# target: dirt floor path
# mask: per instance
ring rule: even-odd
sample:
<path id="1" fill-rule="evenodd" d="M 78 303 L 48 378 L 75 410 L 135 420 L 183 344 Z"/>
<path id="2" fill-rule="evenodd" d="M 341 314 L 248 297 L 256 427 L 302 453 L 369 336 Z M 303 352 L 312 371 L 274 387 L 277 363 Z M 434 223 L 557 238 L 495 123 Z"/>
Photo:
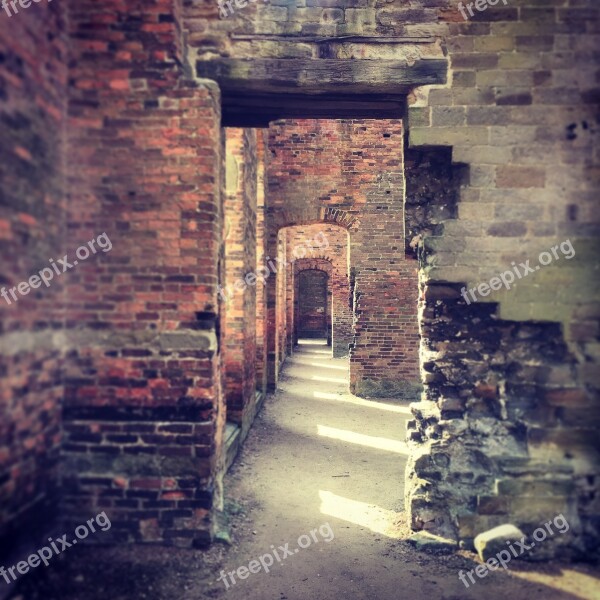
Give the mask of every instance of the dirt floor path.
<path id="1" fill-rule="evenodd" d="M 410 417 L 407 402 L 366 401 L 347 394 L 347 359 L 333 359 L 328 348 L 314 343 L 302 346 L 286 363 L 278 391 L 267 399 L 236 462 L 226 478 L 226 508 L 233 545 L 216 544 L 208 551 L 146 546 L 80 547 L 57 558 L 48 569 L 40 570 L 36 579 L 24 579 L 14 597 L 19 600 L 347 600 L 582 600 L 600 599 L 599 571 L 588 566 L 542 565 L 512 561 L 509 572 L 494 572 L 467 588 L 458 579 L 459 570 L 469 571 L 477 566 L 475 555 L 463 551 L 443 556 L 417 551 L 406 540 L 410 534 L 403 510 L 403 485 L 406 460 L 405 423 Z M 235 582 L 218 580 L 220 572 L 234 572 Z"/>

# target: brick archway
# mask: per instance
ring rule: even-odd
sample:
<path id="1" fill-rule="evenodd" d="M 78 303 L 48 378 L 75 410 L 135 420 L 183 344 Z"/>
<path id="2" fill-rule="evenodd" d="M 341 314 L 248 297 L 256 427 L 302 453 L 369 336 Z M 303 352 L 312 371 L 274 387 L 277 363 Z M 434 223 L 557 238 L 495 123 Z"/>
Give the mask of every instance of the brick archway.
<path id="1" fill-rule="evenodd" d="M 342 209 L 337 207 L 323 206 L 308 207 L 297 210 L 287 210 L 284 205 L 282 208 L 271 212 L 267 211 L 267 215 L 271 217 L 270 223 L 272 228 L 278 231 L 283 228 L 297 226 L 306 226 L 320 224 L 338 226 L 349 231 L 357 231 L 360 225 L 360 220 L 355 211 Z"/>
<path id="2" fill-rule="evenodd" d="M 296 274 L 305 269 L 324 270 L 330 277 L 329 283 L 331 291 L 331 344 L 334 357 L 347 356 L 352 337 L 352 302 L 348 267 L 342 268 L 338 257 L 329 252 L 323 252 L 311 258 L 300 259 L 294 262 L 294 281 L 296 281 Z"/>

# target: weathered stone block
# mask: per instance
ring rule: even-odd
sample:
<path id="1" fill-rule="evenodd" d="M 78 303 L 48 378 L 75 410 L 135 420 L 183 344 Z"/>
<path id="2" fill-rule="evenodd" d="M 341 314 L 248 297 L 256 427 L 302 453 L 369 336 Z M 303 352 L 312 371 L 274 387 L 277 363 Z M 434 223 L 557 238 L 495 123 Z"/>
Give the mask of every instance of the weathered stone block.
<path id="1" fill-rule="evenodd" d="M 477 535 L 474 540 L 474 545 L 480 558 L 484 562 L 491 558 L 495 558 L 499 551 L 507 551 L 507 544 L 513 543 L 521 540 L 525 537 L 522 531 L 514 525 L 506 524 L 495 528 Z"/>

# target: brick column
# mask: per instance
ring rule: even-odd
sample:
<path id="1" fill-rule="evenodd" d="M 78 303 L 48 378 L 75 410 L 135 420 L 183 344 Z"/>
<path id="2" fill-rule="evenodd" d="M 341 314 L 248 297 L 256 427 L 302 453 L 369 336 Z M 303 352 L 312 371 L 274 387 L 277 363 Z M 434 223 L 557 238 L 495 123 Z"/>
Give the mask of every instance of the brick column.
<path id="1" fill-rule="evenodd" d="M 73 1 L 69 22 L 73 44 L 69 115 L 70 119 L 68 155 L 70 194 L 70 238 L 82 241 L 105 231 L 112 242 L 112 251 L 79 265 L 69 279 L 67 337 L 70 350 L 65 372 L 64 429 L 65 510 L 74 525 L 105 509 L 114 525 L 104 536 L 118 541 L 165 542 L 183 546 L 204 546 L 213 536 L 213 510 L 221 505 L 222 452 L 225 411 L 221 389 L 219 332 L 222 322 L 217 294 L 222 233 L 220 100 L 218 86 L 184 80 L 179 65 L 179 26 L 173 21 L 172 2 L 148 0 L 141 11 L 138 1 L 126 0 L 105 9 L 92 0 Z"/>
<path id="2" fill-rule="evenodd" d="M 258 273 L 260 269 L 265 267 L 266 259 L 265 203 L 265 130 L 258 130 L 257 135 L 257 196 L 256 231 L 256 268 Z M 266 334 L 267 330 L 266 313 L 267 308 L 266 283 L 263 279 L 259 278 L 256 283 L 256 385 L 258 391 L 265 392 L 267 385 L 267 343 Z"/>
<path id="3" fill-rule="evenodd" d="M 225 210 L 226 228 L 225 253 L 226 277 L 226 299 L 224 303 L 225 319 L 223 357 L 228 420 L 242 425 L 244 430 L 248 429 L 254 415 L 256 380 L 255 365 L 256 345 L 256 233 L 257 172 L 256 155 L 256 135 L 254 130 L 242 129 L 226 129 L 226 146 L 227 162 Z"/>

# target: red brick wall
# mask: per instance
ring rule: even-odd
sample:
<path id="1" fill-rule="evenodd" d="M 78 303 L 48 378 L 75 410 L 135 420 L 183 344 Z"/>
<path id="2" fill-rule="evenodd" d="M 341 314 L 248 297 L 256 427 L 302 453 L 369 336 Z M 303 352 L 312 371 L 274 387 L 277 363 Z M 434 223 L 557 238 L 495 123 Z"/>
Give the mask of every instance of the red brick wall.
<path id="1" fill-rule="evenodd" d="M 43 285 L 21 296 L 16 290 L 17 302 L 8 291 L 49 265 L 49 259 L 58 259 L 72 249 L 66 229 L 64 163 L 65 93 L 68 61 L 64 4 L 55 2 L 36 5 L 9 18 L 3 10 L 0 19 L 0 291 L 5 288 L 9 302 L 0 296 L 0 494 L 0 556 L 14 548 L 18 542 L 32 536 L 39 540 L 40 528 L 48 528 L 56 511 L 60 436 L 61 360 L 62 296 L 63 286 L 70 273 L 55 278 L 50 287 Z"/>
<path id="2" fill-rule="evenodd" d="M 291 355 L 295 344 L 294 335 L 295 335 L 294 324 L 294 313 L 296 307 L 294 301 L 296 284 L 297 286 L 296 277 L 293 268 L 293 252 L 296 245 L 294 228 L 289 228 L 282 231 L 280 235 L 285 236 L 286 242 L 286 251 L 285 256 L 286 262 L 285 267 L 281 266 L 279 270 L 285 269 L 285 288 L 283 297 L 280 298 L 281 305 L 286 307 L 285 318 L 286 320 L 285 329 L 286 340 L 280 346 L 280 351 L 285 352 L 286 355 Z"/>
<path id="3" fill-rule="evenodd" d="M 228 420 L 243 425 L 246 430 L 254 414 L 256 382 L 255 366 L 256 348 L 256 285 L 252 276 L 256 271 L 257 154 L 255 131 L 248 129 L 227 129 L 227 158 L 227 191 L 225 203 L 226 237 L 225 241 L 226 289 L 223 293 L 225 314 L 223 356 Z"/>
<path id="4" fill-rule="evenodd" d="M 108 2 L 101 5 L 91 0 L 71 1 L 72 64 L 69 115 L 70 237 L 84 241 L 96 232 L 107 231 L 114 246 L 111 252 L 80 268 L 69 281 L 67 326 L 71 348 L 65 383 L 65 442 L 66 505 L 70 519 L 78 520 L 102 508 L 111 516 L 113 537 L 141 541 L 163 540 L 180 545 L 205 544 L 211 533 L 210 508 L 219 501 L 222 435 L 225 413 L 221 398 L 218 345 L 220 317 L 217 290 L 221 241 L 219 101 L 214 89 L 183 80 L 179 61 L 179 30 L 170 0 Z"/>
<path id="5" fill-rule="evenodd" d="M 272 123 L 269 136 L 268 185 L 268 205 L 269 209 L 268 242 L 272 246 L 275 234 L 281 227 L 319 223 L 337 223 L 348 227 L 350 234 L 350 266 L 352 270 L 356 322 L 350 358 L 351 388 L 356 394 L 378 396 L 414 396 L 419 392 L 417 304 L 418 287 L 415 261 L 405 256 L 404 217 L 403 128 L 400 120 L 289 120 Z M 274 294 L 268 299 L 274 311 Z"/>

